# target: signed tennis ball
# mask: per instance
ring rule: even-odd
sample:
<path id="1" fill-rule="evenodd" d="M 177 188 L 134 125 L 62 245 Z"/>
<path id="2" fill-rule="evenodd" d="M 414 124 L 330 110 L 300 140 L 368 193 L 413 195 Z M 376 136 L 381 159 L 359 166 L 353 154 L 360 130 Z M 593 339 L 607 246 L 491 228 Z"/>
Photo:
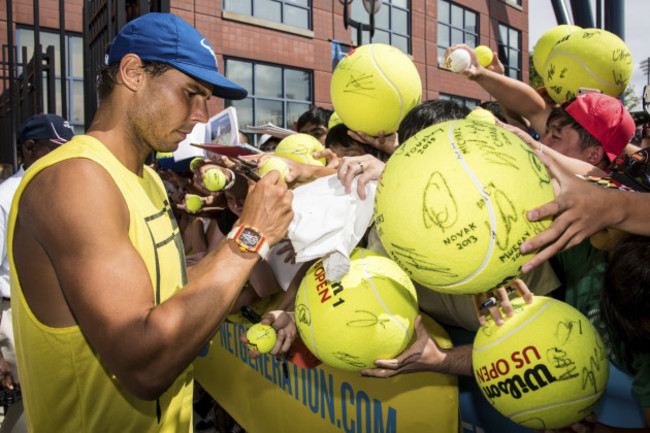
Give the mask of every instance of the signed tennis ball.
<path id="1" fill-rule="evenodd" d="M 553 46 L 565 37 L 578 30 L 581 30 L 581 27 L 572 25 L 558 25 L 545 32 L 539 39 L 535 45 L 533 53 L 533 58 L 534 68 L 541 77 L 544 73 L 544 65 L 549 53 Z"/>
<path id="2" fill-rule="evenodd" d="M 247 332 L 246 336 L 248 340 L 248 345 L 250 349 L 257 350 L 261 353 L 267 353 L 271 351 L 276 343 L 277 337 L 276 331 L 272 326 L 259 323 L 252 325 Z"/>
<path id="3" fill-rule="evenodd" d="M 220 170 L 215 168 L 216 169 L 208 169 L 205 173 L 203 181 L 206 189 L 213 192 L 220 191 L 226 185 L 227 181 L 226 175 Z"/>
<path id="4" fill-rule="evenodd" d="M 371 136 L 378 136 L 379 131 L 389 134 L 396 131 L 405 115 L 420 102 L 422 94 L 422 83 L 417 69 L 409 57 L 397 48 L 385 44 L 373 43 L 358 47 L 339 62 L 333 73 L 330 86 L 330 94 L 334 110 L 346 126 L 353 131 L 361 131 Z"/>
<path id="5" fill-rule="evenodd" d="M 553 200 L 554 194 L 549 173 L 532 149 L 512 133 L 489 123 L 467 120 L 455 120 L 434 125 L 423 130 L 402 144 L 390 158 L 379 181 L 375 199 L 375 220 L 380 240 L 392 259 L 406 271 L 410 277 L 427 287 L 442 292 L 458 294 L 475 294 L 506 285 L 520 275 L 520 267 L 531 258 L 531 254 L 521 255 L 519 248 L 523 242 L 540 232 L 550 224 L 550 219 L 537 222 L 528 222 L 526 212 Z"/>
<path id="6" fill-rule="evenodd" d="M 365 368 L 373 368 L 375 359 L 392 359 L 406 348 L 414 333 L 414 321 L 418 313 L 417 293 L 410 279 L 393 261 L 381 254 L 368 250 L 357 248 L 352 252 L 350 270 L 339 282 L 330 282 L 326 278 L 322 260 L 315 263 L 307 272 L 298 290 L 295 303 L 296 324 L 302 340 L 314 355 L 327 365 L 347 371 L 358 371 Z"/>
<path id="7" fill-rule="evenodd" d="M 498 326 L 488 317 L 488 323 L 480 328 L 474 339 L 472 361 L 475 379 L 484 396 L 500 413 L 517 423 L 529 428 L 542 430 L 566 427 L 581 420 L 595 408 L 607 385 L 609 370 L 609 362 L 606 349 L 596 329 L 584 315 L 568 304 L 548 297 L 536 296 L 529 306 L 519 297 L 512 301 L 515 312 L 514 317 L 506 318 L 503 326 Z"/>
<path id="8" fill-rule="evenodd" d="M 192 194 L 188 194 L 185 198 L 185 206 L 188 210 L 192 212 L 196 212 L 200 210 L 203 204 L 202 203 L 201 198 L 197 195 Z"/>
<path id="9" fill-rule="evenodd" d="M 496 119 L 494 115 L 488 110 L 481 108 L 474 108 L 466 117 L 466 119 L 480 121 L 492 124 L 494 125 L 496 123 Z"/>
<path id="10" fill-rule="evenodd" d="M 277 170 L 280 174 L 280 180 L 285 182 L 285 176 L 289 170 L 287 165 L 282 159 L 274 157 L 270 157 L 263 162 L 259 170 L 258 174 L 261 176 L 273 170 Z"/>
<path id="11" fill-rule="evenodd" d="M 274 151 L 275 155 L 280 156 L 305 164 L 323 166 L 327 165 L 325 158 L 314 159 L 313 153 L 324 149 L 322 143 L 314 137 L 308 134 L 302 133 L 298 133 L 296 134 L 292 134 L 282 139 Z"/>
<path id="12" fill-rule="evenodd" d="M 483 67 L 488 67 L 492 63 L 494 54 L 492 50 L 488 46 L 482 45 L 478 45 L 475 49 L 479 62 Z"/>
<path id="13" fill-rule="evenodd" d="M 464 49 L 460 48 L 451 52 L 445 59 L 445 66 L 452 71 L 457 73 L 462 71 L 468 67 L 471 63 L 471 58 L 469 52 Z"/>
<path id="14" fill-rule="evenodd" d="M 614 34 L 600 29 L 582 29 L 572 33 L 553 46 L 548 55 L 542 76 L 547 91 L 556 103 L 561 103 L 576 96 L 579 88 L 599 89 L 602 93 L 617 98 L 622 94 L 629 83 L 632 75 L 634 65 L 630 51 L 624 41 Z"/>

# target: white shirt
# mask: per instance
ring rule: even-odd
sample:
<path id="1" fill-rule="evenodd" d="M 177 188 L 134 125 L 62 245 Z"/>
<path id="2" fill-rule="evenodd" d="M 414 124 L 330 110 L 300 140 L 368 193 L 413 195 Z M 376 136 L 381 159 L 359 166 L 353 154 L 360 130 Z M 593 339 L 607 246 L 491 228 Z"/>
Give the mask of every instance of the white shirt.
<path id="1" fill-rule="evenodd" d="M 25 172 L 22 165 L 18 172 L 0 183 L 0 236 L 1 254 L 2 262 L 0 266 L 0 296 L 10 298 L 10 277 L 7 244 L 7 228 L 8 216 L 13 198 L 23 177 Z"/>

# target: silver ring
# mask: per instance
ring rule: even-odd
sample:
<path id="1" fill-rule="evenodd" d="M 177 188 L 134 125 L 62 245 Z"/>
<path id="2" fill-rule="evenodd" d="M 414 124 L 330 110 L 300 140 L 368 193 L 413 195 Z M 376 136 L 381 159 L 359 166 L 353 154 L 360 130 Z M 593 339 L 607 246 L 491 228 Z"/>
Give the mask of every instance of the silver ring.
<path id="1" fill-rule="evenodd" d="M 360 169 L 363 173 L 364 170 L 364 167 L 362 162 L 357 163 L 359 164 Z"/>

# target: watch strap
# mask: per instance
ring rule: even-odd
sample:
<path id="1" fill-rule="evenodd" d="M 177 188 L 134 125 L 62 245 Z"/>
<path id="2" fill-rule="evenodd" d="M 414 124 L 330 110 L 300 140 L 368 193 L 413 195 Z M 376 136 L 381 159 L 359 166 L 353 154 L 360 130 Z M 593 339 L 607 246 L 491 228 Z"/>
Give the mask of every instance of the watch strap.
<path id="1" fill-rule="evenodd" d="M 257 253 L 262 260 L 264 260 L 268 254 L 270 249 L 269 245 L 264 236 L 257 228 L 249 225 L 234 226 L 226 238 L 233 240 L 239 249 L 243 252 Z M 259 236 L 259 240 L 255 246 L 245 246 L 239 238 L 246 229 L 255 232 Z"/>

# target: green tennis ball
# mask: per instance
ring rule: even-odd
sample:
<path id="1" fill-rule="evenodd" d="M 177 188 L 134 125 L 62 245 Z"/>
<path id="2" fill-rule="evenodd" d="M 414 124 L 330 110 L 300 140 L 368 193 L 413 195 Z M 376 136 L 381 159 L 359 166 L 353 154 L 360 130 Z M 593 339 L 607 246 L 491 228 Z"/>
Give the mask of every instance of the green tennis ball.
<path id="1" fill-rule="evenodd" d="M 442 292 L 456 294 L 476 294 L 503 286 L 520 276 L 520 267 L 532 258 L 532 254 L 520 254 L 519 246 L 546 228 L 551 221 L 528 222 L 526 215 L 527 211 L 554 200 L 554 193 L 549 174 L 541 161 L 529 146 L 509 131 L 488 123 L 468 120 L 454 120 L 427 127 L 402 144 L 390 158 L 379 181 L 375 199 L 375 220 L 380 240 L 392 258 L 415 280 L 427 287 Z"/>
<path id="2" fill-rule="evenodd" d="M 199 169 L 203 162 L 204 161 L 203 158 L 197 157 L 193 159 L 190 162 L 189 166 L 191 171 L 194 171 Z"/>
<path id="3" fill-rule="evenodd" d="M 545 32 L 539 39 L 535 45 L 533 53 L 533 58 L 534 68 L 541 77 L 544 73 L 544 67 L 549 53 L 555 44 L 557 43 L 567 36 L 576 31 L 581 30 L 581 27 L 572 25 L 558 25 Z"/>
<path id="4" fill-rule="evenodd" d="M 227 181 L 226 175 L 220 170 L 215 168 L 216 169 L 208 169 L 205 173 L 203 182 L 207 190 L 215 192 L 221 190 L 226 185 Z"/>
<path id="5" fill-rule="evenodd" d="M 185 206 L 189 211 L 196 212 L 200 210 L 202 206 L 202 202 L 200 197 L 196 195 L 190 194 L 188 194 L 185 198 Z"/>
<path id="6" fill-rule="evenodd" d="M 476 108 L 470 112 L 466 117 L 466 119 L 480 121 L 492 124 L 493 126 L 496 122 L 496 117 L 488 110 L 481 108 Z"/>
<path id="7" fill-rule="evenodd" d="M 422 94 L 422 84 L 418 70 L 412 60 L 399 49 L 389 45 L 378 43 L 372 43 L 359 46 L 339 62 L 333 73 L 330 86 L 330 95 L 334 110 L 346 126 L 353 131 L 361 131 L 371 136 L 378 136 L 379 131 L 389 134 L 397 130 L 404 116 L 420 102 Z"/>
<path id="8" fill-rule="evenodd" d="M 482 45 L 478 45 L 475 49 L 479 62 L 483 67 L 488 67 L 492 63 L 493 59 L 493 52 L 488 46 Z"/>
<path id="9" fill-rule="evenodd" d="M 376 359 L 390 359 L 400 354 L 410 342 L 414 332 L 414 321 L 418 313 L 417 293 L 410 279 L 393 261 L 381 254 L 368 250 L 357 248 L 352 252 L 349 273 L 342 277 L 341 282 L 331 282 L 326 279 L 322 260 L 315 263 L 307 272 L 298 290 L 295 302 L 296 324 L 302 340 L 314 355 L 327 365 L 343 370 L 354 371 L 373 367 Z"/>
<path id="10" fill-rule="evenodd" d="M 275 155 L 280 156 L 305 164 L 322 166 L 326 166 L 326 159 L 324 158 L 314 159 L 313 153 L 324 149 L 322 143 L 314 137 L 308 134 L 302 133 L 297 133 L 288 136 L 282 139 L 274 151 Z"/>
<path id="11" fill-rule="evenodd" d="M 595 408 L 607 385 L 609 370 L 607 351 L 597 330 L 583 314 L 568 304 L 548 297 L 535 296 L 532 304 L 527 304 L 520 298 L 513 299 L 512 304 L 516 314 L 510 318 L 506 317 L 503 325 L 498 327 L 492 319 L 477 332 L 473 346 L 472 362 L 475 378 L 483 394 L 494 408 L 514 422 L 529 428 L 542 430 L 563 428 L 581 420 Z"/>
<path id="12" fill-rule="evenodd" d="M 547 91 L 556 103 L 561 103 L 576 96 L 579 88 L 599 89 L 602 93 L 617 98 L 622 94 L 630 81 L 634 66 L 631 53 L 625 42 L 613 33 L 599 29 L 582 29 L 572 33 L 553 46 L 547 57 L 542 76 Z"/>
<path id="13" fill-rule="evenodd" d="M 339 124 L 343 123 L 342 121 L 336 112 L 332 112 L 334 113 L 330 116 L 328 123 L 328 129 L 330 129 Z"/>
<path id="14" fill-rule="evenodd" d="M 248 340 L 248 347 L 252 350 L 256 350 L 262 353 L 267 353 L 271 351 L 275 345 L 277 338 L 276 330 L 271 326 L 258 323 L 252 326 L 247 332 L 246 336 Z"/>
<path id="15" fill-rule="evenodd" d="M 280 174 L 280 180 L 285 182 L 285 177 L 289 170 L 287 165 L 281 158 L 272 157 L 265 160 L 259 170 L 258 174 L 261 176 L 273 170 L 277 170 Z"/>

